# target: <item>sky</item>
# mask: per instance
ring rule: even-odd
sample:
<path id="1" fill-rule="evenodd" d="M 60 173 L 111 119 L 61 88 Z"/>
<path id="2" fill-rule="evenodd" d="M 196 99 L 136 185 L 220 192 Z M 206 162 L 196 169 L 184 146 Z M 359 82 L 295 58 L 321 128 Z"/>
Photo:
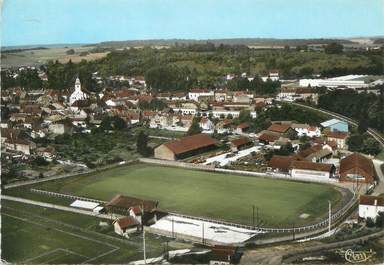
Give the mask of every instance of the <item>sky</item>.
<path id="1" fill-rule="evenodd" d="M 320 38 L 339 37 L 384 36 L 384 0 L 200 0 L 3 0 L 1 22 L 1 46 L 48 44 L 93 43 L 104 41 L 155 39 L 207 39 L 230 38 Z"/>

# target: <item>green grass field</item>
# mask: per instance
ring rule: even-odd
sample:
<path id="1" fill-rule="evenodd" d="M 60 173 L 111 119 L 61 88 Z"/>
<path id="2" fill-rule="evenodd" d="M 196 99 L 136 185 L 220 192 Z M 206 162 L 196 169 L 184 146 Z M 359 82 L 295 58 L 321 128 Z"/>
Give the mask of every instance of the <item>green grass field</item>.
<path id="1" fill-rule="evenodd" d="M 335 204 L 340 201 L 342 195 L 331 186 L 319 184 L 287 181 L 227 174 L 223 174 L 169 167 L 165 167 L 146 164 L 136 164 L 123 167 L 120 167 L 90 175 L 76 177 L 38 184 L 37 188 L 68 194 L 72 194 L 104 200 L 109 200 L 114 196 L 119 193 L 131 196 L 155 200 L 159 200 L 159 208 L 182 213 L 208 217 L 247 224 L 252 224 L 252 204 L 259 208 L 260 218 L 266 226 L 285 226 L 290 225 L 294 222 L 298 225 L 316 221 L 322 218 L 327 210 L 329 199 Z M 300 218 L 301 214 L 309 214 L 307 218 Z"/>
<path id="2" fill-rule="evenodd" d="M 384 148 L 376 157 L 377 159 L 382 160 L 384 161 Z"/>
<path id="3" fill-rule="evenodd" d="M 84 262 L 88 263 L 105 264 L 117 263 L 121 264 L 136 260 L 142 259 L 142 243 L 140 234 L 134 235 L 130 239 L 116 240 L 116 238 L 122 238 L 114 234 L 111 224 L 108 229 L 100 231 L 98 224 L 101 219 L 87 216 L 13 202 L 2 200 L 1 218 L 2 250 L 2 258 L 11 263 L 60 264 L 79 264 Z M 156 257 L 162 254 L 164 243 L 164 238 L 158 237 L 148 234 L 146 238 L 147 251 L 148 257 Z M 85 230 L 75 229 L 80 228 Z"/>

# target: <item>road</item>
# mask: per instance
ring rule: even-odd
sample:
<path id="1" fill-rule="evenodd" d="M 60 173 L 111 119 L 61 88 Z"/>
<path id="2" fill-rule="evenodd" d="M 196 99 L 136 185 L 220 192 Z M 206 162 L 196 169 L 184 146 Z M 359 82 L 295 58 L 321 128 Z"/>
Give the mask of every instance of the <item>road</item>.
<path id="1" fill-rule="evenodd" d="M 379 179 L 378 185 L 376 187 L 372 195 L 377 195 L 384 194 L 384 173 L 381 167 L 384 163 L 384 162 L 380 160 L 374 159 L 373 162 L 377 175 Z"/>
<path id="2" fill-rule="evenodd" d="M 339 119 L 347 122 L 355 126 L 358 126 L 358 122 L 350 118 L 340 114 L 325 110 L 316 108 L 309 106 L 297 103 L 291 102 L 287 102 L 289 103 L 297 106 L 302 107 L 320 112 L 321 112 Z M 384 162 L 376 159 L 373 159 L 373 163 L 376 171 L 379 178 L 379 182 L 374 191 L 373 195 L 377 195 L 382 194 L 384 193 L 384 177 L 383 172 L 380 166 Z M 384 137 L 375 130 L 371 128 L 368 128 L 367 132 L 384 148 Z"/>
<path id="3" fill-rule="evenodd" d="M 1 195 L 1 199 L 13 201 L 23 203 L 37 206 L 54 209 L 70 212 L 75 213 L 92 216 L 99 218 L 106 219 L 111 219 L 111 215 L 105 214 L 101 214 L 95 213 L 91 211 L 88 211 L 76 208 L 64 206 L 48 203 L 31 200 L 27 199 L 21 198 L 5 195 Z M 114 215 L 114 217 L 122 217 L 120 216 Z"/>
<path id="4" fill-rule="evenodd" d="M 334 117 L 347 122 L 355 126 L 358 126 L 358 122 L 357 121 L 343 115 L 326 110 L 313 107 L 302 104 L 291 102 L 286 102 L 297 106 L 306 108 L 314 110 Z M 380 135 L 377 131 L 371 128 L 368 128 L 367 132 L 375 139 L 379 142 L 382 147 L 384 148 L 384 137 Z"/>
<path id="5" fill-rule="evenodd" d="M 365 242 L 370 241 L 374 239 L 379 238 L 384 236 L 384 231 L 380 231 L 375 233 L 339 242 L 328 243 L 324 243 L 320 244 L 316 242 L 309 242 L 303 245 L 301 244 L 295 244 L 287 246 L 277 245 L 279 246 L 268 246 L 264 248 L 260 248 L 256 250 L 252 250 L 246 251 L 241 259 L 240 264 L 263 264 L 276 265 L 281 264 L 286 260 L 287 264 L 291 264 L 290 258 L 305 254 L 318 253 L 325 250 L 330 250 L 345 247 L 351 246 L 357 243 Z"/>

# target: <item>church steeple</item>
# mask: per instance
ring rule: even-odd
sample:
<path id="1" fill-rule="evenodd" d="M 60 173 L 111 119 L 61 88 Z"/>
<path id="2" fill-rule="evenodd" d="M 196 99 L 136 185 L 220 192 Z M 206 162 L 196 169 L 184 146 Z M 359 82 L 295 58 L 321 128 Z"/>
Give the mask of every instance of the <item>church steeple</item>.
<path id="1" fill-rule="evenodd" d="M 81 83 L 79 78 L 77 76 L 75 83 L 75 90 L 71 95 L 69 99 L 70 104 L 72 107 L 72 104 L 78 100 L 86 100 L 88 97 L 88 95 L 81 90 Z"/>
<path id="2" fill-rule="evenodd" d="M 77 76 L 75 83 L 75 91 L 81 91 L 81 83 L 78 77 Z"/>

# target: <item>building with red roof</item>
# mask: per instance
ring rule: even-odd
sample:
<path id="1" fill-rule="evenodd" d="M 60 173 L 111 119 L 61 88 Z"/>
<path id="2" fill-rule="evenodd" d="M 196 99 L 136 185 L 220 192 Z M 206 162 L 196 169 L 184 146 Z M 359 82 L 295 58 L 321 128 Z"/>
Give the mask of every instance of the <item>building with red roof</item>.
<path id="1" fill-rule="evenodd" d="M 154 153 L 155 158 L 169 160 L 175 160 L 185 158 L 189 156 L 192 156 L 205 151 L 211 150 L 216 147 L 216 141 L 207 134 L 195 134 L 197 135 L 187 136 L 182 138 L 167 142 L 155 148 Z"/>

